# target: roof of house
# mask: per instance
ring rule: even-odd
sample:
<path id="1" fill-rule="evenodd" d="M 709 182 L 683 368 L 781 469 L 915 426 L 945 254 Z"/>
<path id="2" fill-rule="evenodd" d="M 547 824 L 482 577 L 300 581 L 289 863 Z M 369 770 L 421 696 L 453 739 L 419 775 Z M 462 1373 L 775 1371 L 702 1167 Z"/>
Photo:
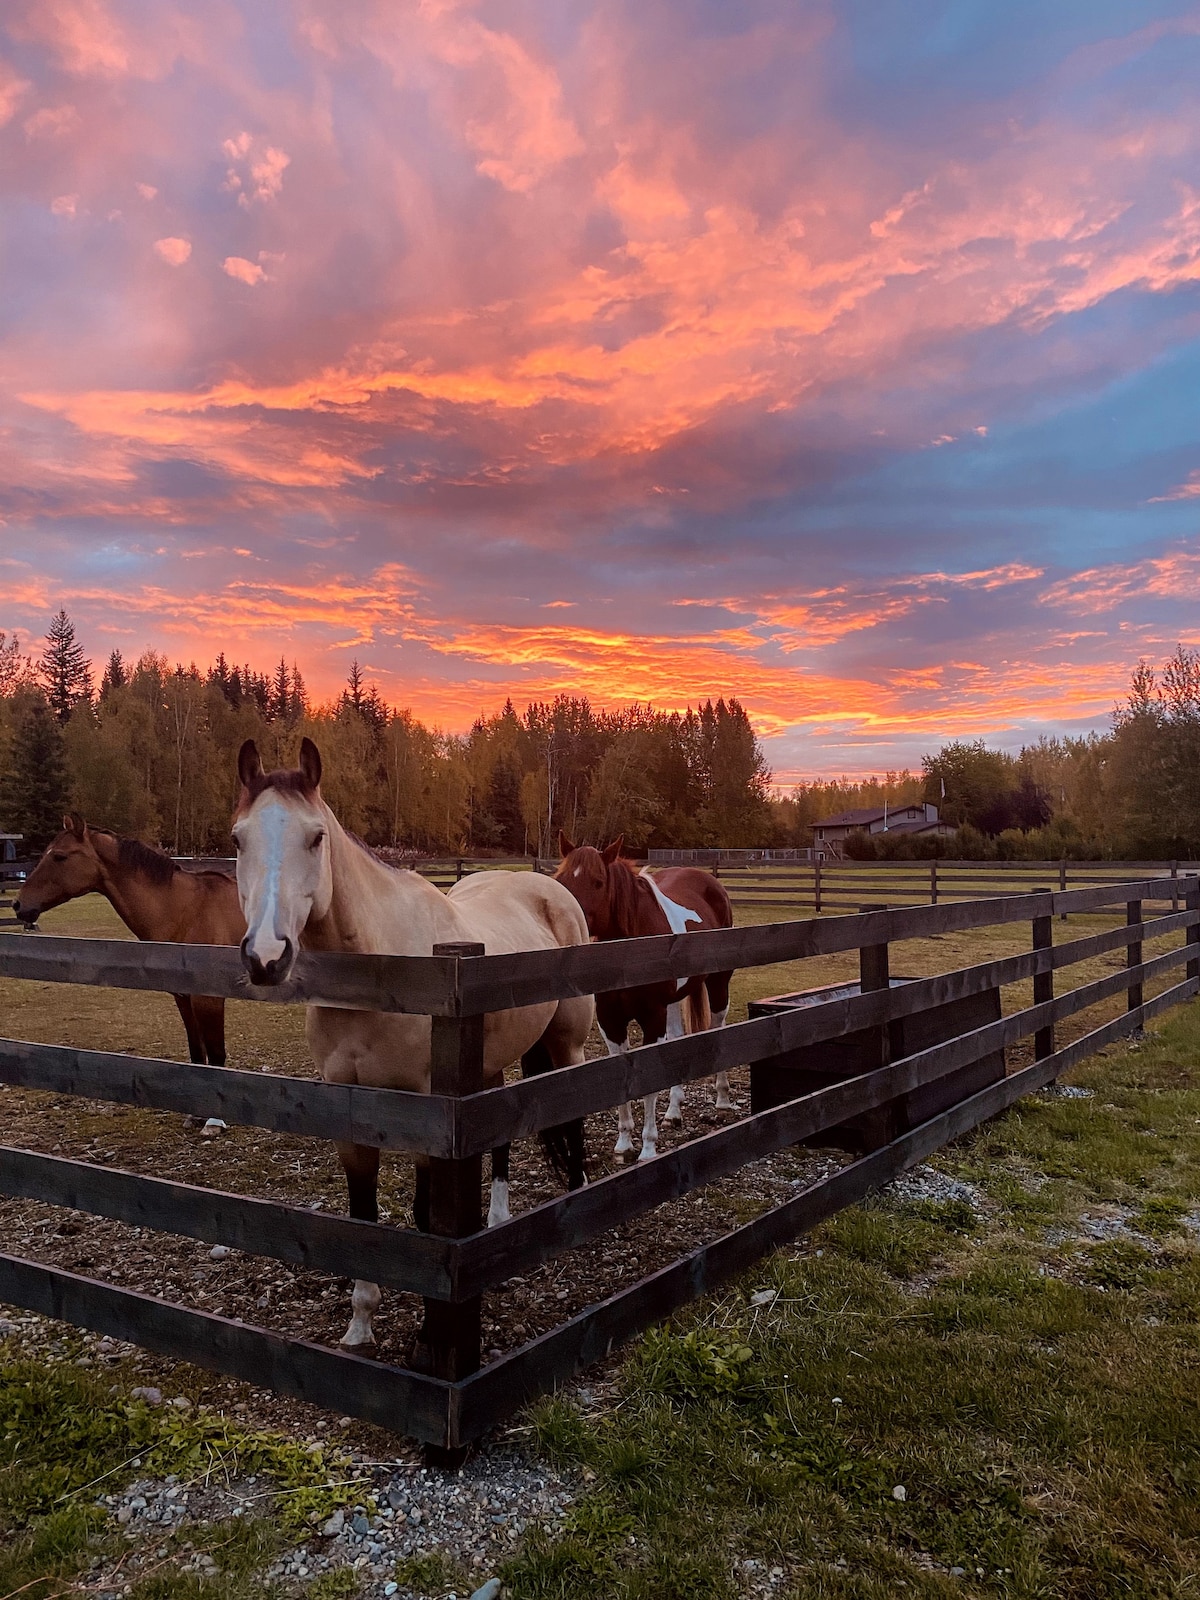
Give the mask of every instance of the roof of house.
<path id="1" fill-rule="evenodd" d="M 853 809 L 829 817 L 817 819 L 811 826 L 815 827 L 847 826 L 852 827 L 863 826 L 885 817 L 885 806 Z M 924 810 L 924 801 L 905 802 L 897 806 L 889 805 L 886 809 L 886 814 L 890 816 L 912 809 Z"/>

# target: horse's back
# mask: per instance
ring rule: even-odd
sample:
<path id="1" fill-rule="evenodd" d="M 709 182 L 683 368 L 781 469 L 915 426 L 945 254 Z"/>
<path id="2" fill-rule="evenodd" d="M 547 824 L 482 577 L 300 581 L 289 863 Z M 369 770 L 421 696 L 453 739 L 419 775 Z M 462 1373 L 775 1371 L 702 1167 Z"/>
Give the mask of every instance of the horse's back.
<path id="1" fill-rule="evenodd" d="M 473 873 L 452 886 L 446 895 L 464 920 L 471 924 L 471 937 L 483 941 L 490 954 L 562 947 L 589 942 L 585 916 L 573 894 L 554 879 L 539 873 L 487 870 Z"/>
<path id="2" fill-rule="evenodd" d="M 732 905 L 727 891 L 722 883 L 711 873 L 702 868 L 690 867 L 669 867 L 653 873 L 654 880 L 665 897 L 705 916 L 704 927 L 727 928 L 733 925 Z"/>

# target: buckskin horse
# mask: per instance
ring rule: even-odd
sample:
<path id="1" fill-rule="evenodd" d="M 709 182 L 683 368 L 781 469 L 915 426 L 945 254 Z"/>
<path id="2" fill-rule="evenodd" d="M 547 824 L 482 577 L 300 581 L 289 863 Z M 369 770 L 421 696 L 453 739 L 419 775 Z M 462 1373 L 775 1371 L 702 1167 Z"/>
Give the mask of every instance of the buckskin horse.
<path id="1" fill-rule="evenodd" d="M 235 880 L 230 874 L 216 870 L 185 872 L 168 855 L 137 840 L 89 826 L 78 813 L 70 813 L 22 887 L 14 911 L 19 920 L 31 927 L 44 912 L 94 891 L 106 897 L 126 926 L 142 941 L 237 946 L 246 932 Z M 191 1062 L 225 1066 L 224 998 L 176 994 L 175 1001 L 185 1027 Z M 210 1128 L 222 1125 L 210 1119 Z"/>
<path id="2" fill-rule="evenodd" d="M 578 901 L 561 886 L 545 876 L 497 871 L 471 874 L 445 894 L 414 871 L 392 868 L 342 828 L 320 793 L 321 759 L 315 744 L 303 739 L 298 770 L 266 773 L 253 741 L 246 741 L 237 758 L 241 790 L 233 822 L 239 889 L 248 924 L 241 957 L 253 984 L 279 984 L 287 978 L 299 950 L 428 956 L 437 942 L 481 942 L 488 953 L 547 950 L 587 943 L 589 933 Z M 426 1016 L 310 1006 L 307 1011 L 307 1038 L 322 1078 L 330 1082 L 430 1092 L 431 1022 Z M 507 1066 L 519 1059 L 526 1075 L 582 1062 L 595 1009 L 588 996 L 492 1012 L 484 1018 L 484 1082 L 498 1087 Z M 376 1222 L 380 1150 L 373 1146 L 337 1143 L 353 1217 Z M 582 1117 L 545 1133 L 542 1146 L 571 1189 L 586 1183 Z M 341 1345 L 354 1350 L 374 1343 L 372 1320 L 380 1300 L 378 1285 L 357 1280 L 352 1293 L 353 1316 Z M 493 1150 L 489 1226 L 508 1219 L 508 1145 Z M 416 1226 L 429 1229 L 428 1157 L 416 1158 Z"/>
<path id="3" fill-rule="evenodd" d="M 623 835 L 603 849 L 575 845 L 560 833 L 562 861 L 554 877 L 572 892 L 584 911 L 591 936 L 598 941 L 733 927 L 733 911 L 727 891 L 716 877 L 696 867 L 667 868 L 653 875 L 621 857 Z M 610 1055 L 628 1051 L 629 1025 L 637 1020 L 646 1045 L 725 1025 L 732 971 L 637 986 L 596 996 L 596 1017 Z M 643 1098 L 643 1129 L 639 1162 L 657 1154 L 657 1094 Z M 627 1102 L 618 1109 L 619 1134 L 613 1152 L 621 1156 L 633 1149 L 633 1105 Z M 672 1087 L 665 1121 L 682 1123 L 683 1087 Z M 716 1077 L 716 1108 L 732 1109 L 727 1073 Z"/>

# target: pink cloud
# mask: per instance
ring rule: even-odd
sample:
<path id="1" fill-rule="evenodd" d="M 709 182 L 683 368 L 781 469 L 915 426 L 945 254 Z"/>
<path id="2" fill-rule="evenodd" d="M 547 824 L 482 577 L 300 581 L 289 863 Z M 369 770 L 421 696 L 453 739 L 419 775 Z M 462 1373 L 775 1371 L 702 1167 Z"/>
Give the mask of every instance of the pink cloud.
<path id="1" fill-rule="evenodd" d="M 159 257 L 169 265 L 177 267 L 187 262 L 192 252 L 192 245 L 187 239 L 179 237 L 166 237 L 155 241 L 154 248 Z"/>
<path id="2" fill-rule="evenodd" d="M 266 275 L 262 266 L 239 257 L 227 257 L 223 263 L 223 270 L 229 276 L 251 287 L 262 281 Z"/>
<path id="3" fill-rule="evenodd" d="M 53 107 L 43 107 L 26 119 L 23 125 L 26 138 L 30 140 L 41 139 L 57 139 L 75 132 L 81 125 L 81 118 L 75 106 L 70 104 Z"/>

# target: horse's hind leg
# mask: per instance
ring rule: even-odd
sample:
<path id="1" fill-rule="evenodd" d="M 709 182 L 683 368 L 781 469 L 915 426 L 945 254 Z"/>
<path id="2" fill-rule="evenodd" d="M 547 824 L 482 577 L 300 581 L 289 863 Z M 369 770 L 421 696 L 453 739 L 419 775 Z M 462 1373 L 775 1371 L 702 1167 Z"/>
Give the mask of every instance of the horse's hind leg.
<path id="1" fill-rule="evenodd" d="M 621 1102 L 617 1108 L 618 1124 L 618 1134 L 613 1153 L 619 1157 L 628 1153 L 633 1149 L 634 1116 L 632 1102 Z M 601 1034 L 610 1056 L 625 1054 L 628 1050 L 628 1040 L 627 1035 L 619 1041 L 612 1039 L 601 1030 Z"/>
<path id="2" fill-rule="evenodd" d="M 683 1002 L 678 1001 L 666 1007 L 666 1037 L 668 1041 L 683 1037 L 686 1031 L 683 1020 L 682 1010 Z M 682 1123 L 685 1091 L 682 1085 L 676 1085 L 671 1088 L 668 1107 L 664 1120 L 668 1122 Z"/>
<path id="3" fill-rule="evenodd" d="M 351 1218 L 373 1222 L 378 1222 L 378 1179 L 380 1152 L 377 1147 L 338 1143 L 336 1148 L 346 1176 Z M 378 1284 L 356 1279 L 352 1293 L 352 1318 L 340 1343 L 343 1348 L 353 1349 L 371 1346 L 375 1343 L 372 1320 L 381 1299 Z"/>
<path id="4" fill-rule="evenodd" d="M 711 1017 L 710 1027 L 714 1030 L 724 1027 L 728 1015 L 731 972 L 711 976 L 706 979 Z M 728 1073 L 723 1072 L 716 1074 L 716 1107 L 720 1110 L 736 1109 L 730 1093 Z"/>

